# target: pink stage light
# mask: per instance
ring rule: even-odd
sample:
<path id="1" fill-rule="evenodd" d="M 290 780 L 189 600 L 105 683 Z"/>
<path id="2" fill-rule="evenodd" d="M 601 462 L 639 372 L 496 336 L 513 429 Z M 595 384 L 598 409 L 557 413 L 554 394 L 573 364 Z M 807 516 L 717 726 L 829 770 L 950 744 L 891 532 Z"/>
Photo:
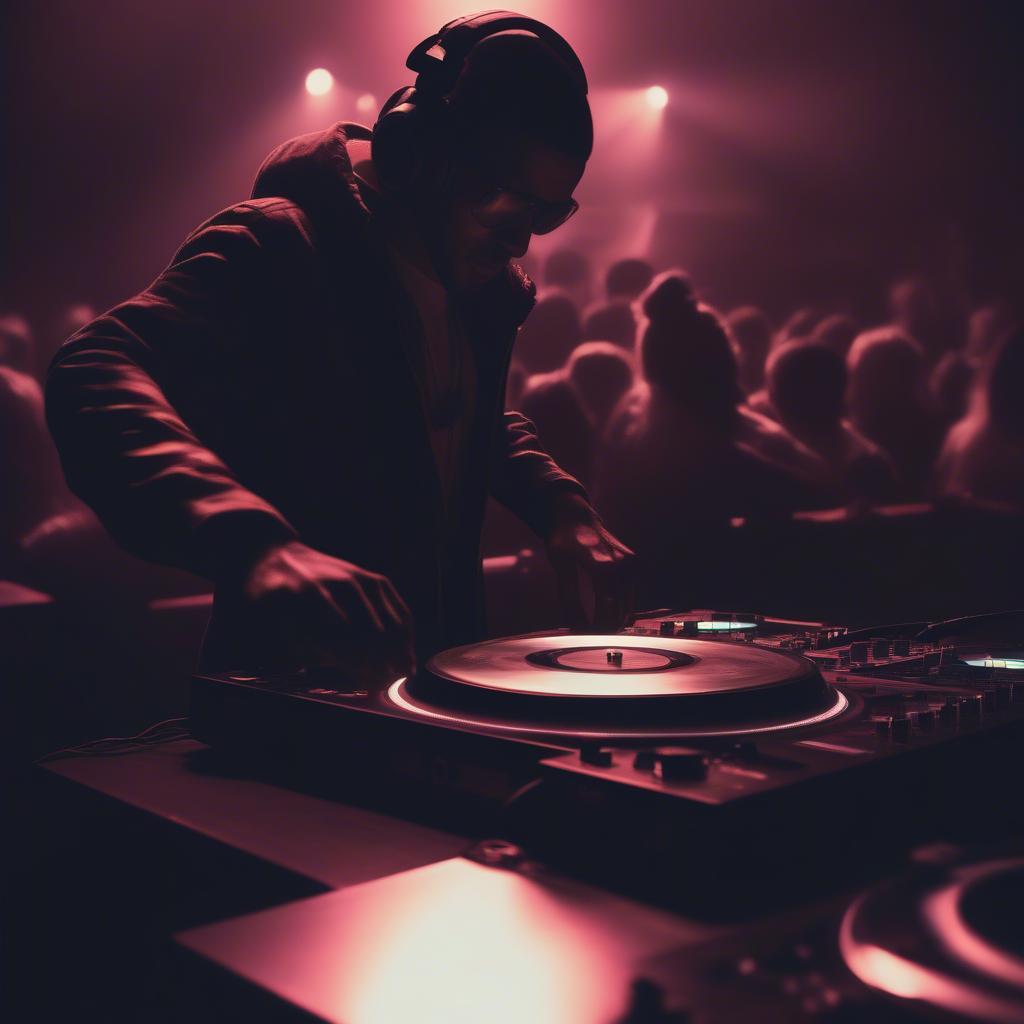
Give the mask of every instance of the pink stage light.
<path id="1" fill-rule="evenodd" d="M 308 73 L 305 80 L 305 88 L 310 95 L 317 96 L 322 96 L 326 94 L 333 88 L 334 82 L 333 75 L 327 70 L 323 68 L 316 68 Z"/>
<path id="2" fill-rule="evenodd" d="M 645 90 L 645 98 L 647 103 L 652 109 L 660 111 L 666 107 L 669 98 L 667 90 L 661 86 L 655 85 Z"/>

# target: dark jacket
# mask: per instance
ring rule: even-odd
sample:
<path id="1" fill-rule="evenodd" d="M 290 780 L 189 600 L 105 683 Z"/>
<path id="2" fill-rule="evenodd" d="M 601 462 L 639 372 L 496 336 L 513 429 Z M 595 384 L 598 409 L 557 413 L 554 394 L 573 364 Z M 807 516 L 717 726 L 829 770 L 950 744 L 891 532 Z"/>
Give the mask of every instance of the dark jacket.
<path id="1" fill-rule="evenodd" d="M 230 565 L 244 565 L 266 542 L 296 536 L 311 546 L 388 576 L 413 610 L 421 652 L 475 638 L 482 632 L 482 583 L 479 548 L 485 498 L 489 491 L 542 534 L 566 493 L 585 493 L 543 450 L 529 421 L 504 409 L 505 378 L 516 331 L 534 304 L 534 286 L 517 266 L 462 301 L 459 309 L 475 352 L 477 399 L 455 521 L 447 537 L 440 511 L 440 491 L 415 372 L 422 350 L 416 309 L 395 276 L 354 180 L 345 139 L 370 137 L 367 128 L 341 122 L 328 131 L 295 139 L 276 150 L 262 166 L 251 199 L 217 214 L 188 237 L 171 264 L 148 289 L 79 330 L 59 351 L 51 367 L 46 392 L 48 420 L 71 488 L 90 504 L 122 545 L 145 558 L 181 567 L 215 579 Z"/>

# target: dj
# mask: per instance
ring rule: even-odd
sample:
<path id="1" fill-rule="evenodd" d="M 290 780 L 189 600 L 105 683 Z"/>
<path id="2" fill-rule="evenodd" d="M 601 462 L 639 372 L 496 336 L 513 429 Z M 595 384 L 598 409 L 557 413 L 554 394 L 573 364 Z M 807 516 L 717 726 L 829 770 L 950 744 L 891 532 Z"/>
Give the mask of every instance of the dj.
<path id="1" fill-rule="evenodd" d="M 534 286 L 510 259 L 524 255 L 532 235 L 552 232 L 578 208 L 572 196 L 592 148 L 586 77 L 574 52 L 557 33 L 537 22 L 505 11 L 452 21 L 410 54 L 417 83 L 387 100 L 372 132 L 351 122 L 283 144 L 261 167 L 251 199 L 218 214 L 192 234 L 150 288 L 84 327 L 65 344 L 52 364 L 47 387 L 47 416 L 70 484 L 126 548 L 148 559 L 189 569 L 214 581 L 216 602 L 202 657 L 207 668 L 339 665 L 357 676 L 410 672 L 418 655 L 479 638 L 483 629 L 480 533 L 487 493 L 506 504 L 545 540 L 574 627 L 584 625 L 578 571 L 593 580 L 595 626 L 617 627 L 628 613 L 631 552 L 605 529 L 578 481 L 561 470 L 541 447 L 531 422 L 504 408 L 505 378 L 517 329 L 533 306 Z"/>

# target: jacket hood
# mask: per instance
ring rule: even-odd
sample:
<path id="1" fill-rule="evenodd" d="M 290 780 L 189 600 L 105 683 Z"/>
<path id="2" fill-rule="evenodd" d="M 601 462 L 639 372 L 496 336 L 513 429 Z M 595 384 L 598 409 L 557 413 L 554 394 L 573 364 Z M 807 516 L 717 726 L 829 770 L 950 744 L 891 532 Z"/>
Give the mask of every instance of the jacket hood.
<path id="1" fill-rule="evenodd" d="M 357 225 L 365 229 L 373 214 L 361 195 L 347 148 L 349 139 L 372 140 L 372 131 L 366 127 L 352 122 L 338 122 L 328 129 L 296 137 L 275 148 L 260 166 L 252 191 L 252 199 L 284 198 L 298 205 L 318 229 L 345 237 L 346 229 Z M 472 303 L 485 308 L 496 301 L 518 326 L 525 320 L 535 302 L 536 287 L 518 264 L 510 263 L 502 274 L 476 291 Z"/>

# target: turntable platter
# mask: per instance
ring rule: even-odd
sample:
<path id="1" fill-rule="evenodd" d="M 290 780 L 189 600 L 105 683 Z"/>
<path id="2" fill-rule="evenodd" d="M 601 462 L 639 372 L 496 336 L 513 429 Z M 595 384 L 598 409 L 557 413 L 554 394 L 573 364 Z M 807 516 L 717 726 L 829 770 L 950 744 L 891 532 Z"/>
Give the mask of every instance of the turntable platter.
<path id="1" fill-rule="evenodd" d="M 689 638 L 634 635 L 570 635 L 561 633 L 507 638 L 457 648 L 437 654 L 416 677 L 392 686 L 387 698 L 403 710 L 461 725 L 535 734 L 632 739 L 662 736 L 731 735 L 807 725 L 835 718 L 849 706 L 844 695 L 827 684 L 812 661 L 795 654 L 745 644 Z"/>
<path id="2" fill-rule="evenodd" d="M 428 666 L 431 673 L 460 684 L 518 694 L 610 700 L 617 698 L 675 698 L 775 686 L 804 677 L 813 667 L 802 659 L 782 653 L 739 644 L 734 645 L 694 639 L 619 635 L 599 635 L 584 637 L 539 636 L 502 639 L 456 648 L 437 655 Z"/>

